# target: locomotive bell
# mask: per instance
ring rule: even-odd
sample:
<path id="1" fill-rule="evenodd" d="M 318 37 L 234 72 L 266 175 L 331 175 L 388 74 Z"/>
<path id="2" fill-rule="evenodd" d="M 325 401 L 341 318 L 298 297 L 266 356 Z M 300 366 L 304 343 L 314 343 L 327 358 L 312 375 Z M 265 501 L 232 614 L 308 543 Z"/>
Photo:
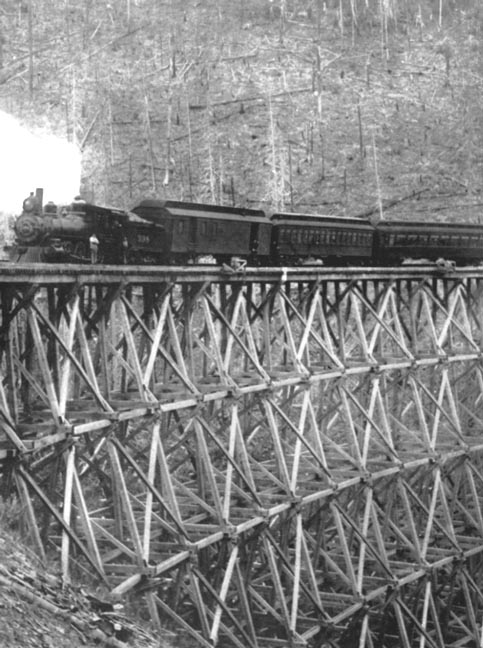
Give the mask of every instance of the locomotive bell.
<path id="1" fill-rule="evenodd" d="M 56 204 L 52 201 L 50 201 L 45 205 L 44 210 L 44 212 L 47 214 L 54 214 L 54 216 L 57 212 L 57 208 Z"/>

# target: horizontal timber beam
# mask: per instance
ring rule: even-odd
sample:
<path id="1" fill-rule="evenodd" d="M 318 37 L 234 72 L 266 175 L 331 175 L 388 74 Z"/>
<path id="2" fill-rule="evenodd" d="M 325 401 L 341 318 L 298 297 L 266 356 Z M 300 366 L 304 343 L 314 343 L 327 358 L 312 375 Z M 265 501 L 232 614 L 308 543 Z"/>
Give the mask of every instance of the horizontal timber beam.
<path id="1" fill-rule="evenodd" d="M 0 266 L 0 285 L 23 285 L 32 283 L 44 286 L 78 283 L 82 285 L 104 285 L 122 283 L 129 285 L 168 283 L 199 283 L 203 282 L 224 283 L 265 283 L 319 281 L 351 281 L 426 280 L 434 278 L 442 278 L 458 280 L 469 279 L 483 279 L 483 267 L 462 267 L 446 272 L 434 265 L 421 266 L 411 265 L 393 268 L 343 267 L 256 267 L 248 267 L 242 272 L 230 272 L 214 265 L 178 266 L 99 266 L 68 264 L 27 264 L 2 262 Z"/>
<path id="2" fill-rule="evenodd" d="M 429 358 L 415 359 L 410 361 L 400 360 L 392 362 L 361 364 L 357 366 L 296 376 L 292 374 L 284 378 L 275 378 L 269 382 L 262 380 L 254 384 L 230 386 L 214 385 L 213 391 L 190 397 L 188 393 L 183 397 L 172 400 L 159 400 L 147 399 L 145 405 L 111 412 L 107 414 L 103 412 L 96 420 L 72 425 L 64 423 L 61 430 L 37 440 L 24 440 L 24 447 L 5 450 L 0 449 L 0 460 L 8 456 L 12 457 L 18 454 L 29 454 L 38 450 L 44 450 L 50 445 L 55 445 L 71 436 L 78 437 L 108 428 L 117 422 L 127 422 L 155 415 L 195 408 L 203 404 L 215 403 L 221 399 L 239 398 L 251 395 L 262 395 L 286 388 L 305 387 L 315 386 L 321 383 L 344 380 L 365 375 L 380 376 L 398 370 L 404 370 L 414 372 L 422 368 L 429 368 L 437 366 L 480 361 L 483 356 L 481 352 Z"/>

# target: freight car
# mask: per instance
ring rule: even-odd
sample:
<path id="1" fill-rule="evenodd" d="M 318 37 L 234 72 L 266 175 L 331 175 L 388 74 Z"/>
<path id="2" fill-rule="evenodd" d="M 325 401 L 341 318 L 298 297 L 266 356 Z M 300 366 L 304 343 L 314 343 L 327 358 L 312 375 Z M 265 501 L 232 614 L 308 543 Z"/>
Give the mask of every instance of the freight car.
<path id="1" fill-rule="evenodd" d="M 93 205 L 79 201 L 62 208 L 49 204 L 43 207 L 41 190 L 25 200 L 21 216 L 17 219 L 15 227 L 19 251 L 40 250 L 40 260 L 54 262 L 89 262 L 89 237 L 95 233 L 100 242 L 98 262 L 114 264 L 126 263 L 168 265 L 194 262 L 201 257 L 211 256 L 217 263 L 229 263 L 235 257 L 251 265 L 275 266 L 305 264 L 393 266 L 409 260 L 434 262 L 441 259 L 460 265 L 478 264 L 483 261 L 483 226 L 478 224 L 399 221 L 382 221 L 375 225 L 364 219 L 316 215 L 277 213 L 269 215 L 261 210 L 225 207 L 177 201 L 144 200 L 130 212 Z"/>

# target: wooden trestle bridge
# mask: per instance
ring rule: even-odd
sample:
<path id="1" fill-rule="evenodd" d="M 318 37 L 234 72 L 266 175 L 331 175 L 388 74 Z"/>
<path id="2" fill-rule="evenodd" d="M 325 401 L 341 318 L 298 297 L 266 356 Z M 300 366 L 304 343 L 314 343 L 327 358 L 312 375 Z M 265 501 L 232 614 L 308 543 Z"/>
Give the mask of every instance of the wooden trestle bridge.
<path id="1" fill-rule="evenodd" d="M 483 641 L 483 268 L 466 268 L 445 274 L 432 266 L 391 269 L 247 269 L 244 273 L 224 274 L 216 267 L 166 268 L 6 265 L 0 266 L 1 323 L 0 394 L 0 467 L 4 493 L 20 500 L 26 533 L 42 556 L 55 551 L 65 581 L 86 570 L 117 594 L 144 606 L 154 624 L 191 633 L 200 645 L 246 648 L 289 647 L 482 647 Z"/>

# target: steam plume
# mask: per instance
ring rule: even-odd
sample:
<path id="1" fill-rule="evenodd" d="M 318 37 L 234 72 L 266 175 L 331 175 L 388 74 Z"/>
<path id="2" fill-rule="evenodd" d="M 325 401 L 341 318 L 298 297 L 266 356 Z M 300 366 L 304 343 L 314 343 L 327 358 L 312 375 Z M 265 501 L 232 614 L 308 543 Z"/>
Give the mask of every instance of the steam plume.
<path id="1" fill-rule="evenodd" d="M 38 187 L 44 188 L 44 201 L 52 200 L 58 203 L 69 203 L 79 191 L 81 164 L 80 153 L 71 143 L 51 135 L 35 134 L 26 129 L 14 118 L 0 110 L 0 212 L 15 215 L 20 213 L 23 199 Z"/>

